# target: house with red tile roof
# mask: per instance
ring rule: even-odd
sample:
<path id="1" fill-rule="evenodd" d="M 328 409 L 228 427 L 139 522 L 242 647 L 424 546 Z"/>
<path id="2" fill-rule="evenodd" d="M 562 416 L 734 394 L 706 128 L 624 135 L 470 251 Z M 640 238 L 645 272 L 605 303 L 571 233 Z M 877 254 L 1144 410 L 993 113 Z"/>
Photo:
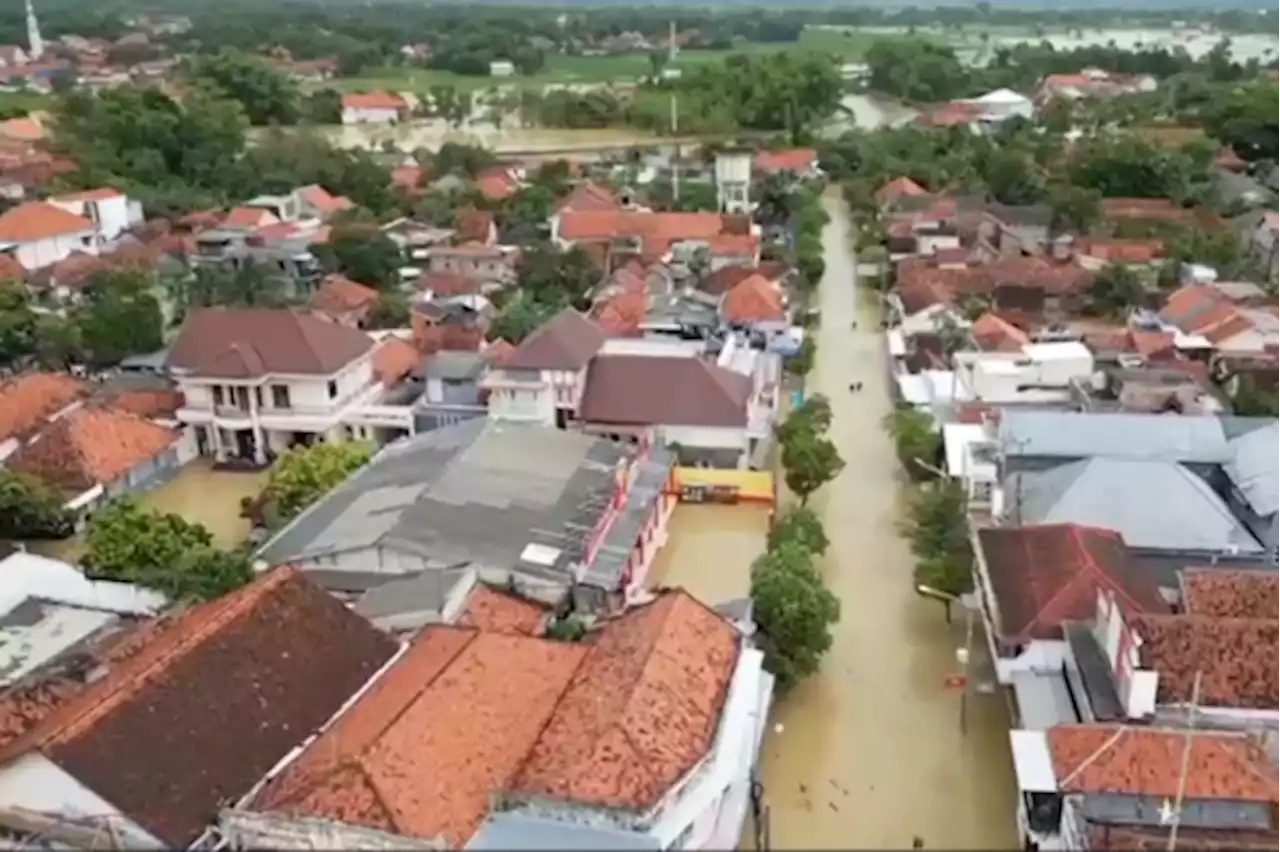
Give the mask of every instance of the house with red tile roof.
<path id="1" fill-rule="evenodd" d="M 222 804 L 243 797 L 310 732 L 320 729 L 396 653 L 396 643 L 294 569 L 282 567 L 219 599 L 175 611 L 97 639 L 75 655 L 75 666 L 63 659 L 39 669 L 0 695 L 0 781 L 8 792 L 5 806 L 49 813 L 71 821 L 90 811 L 110 821 L 115 842 L 132 847 L 185 848 L 206 832 Z"/>
<path id="2" fill-rule="evenodd" d="M 970 333 L 979 350 L 986 352 L 1022 352 L 1024 347 L 1031 343 L 1030 337 L 1026 332 L 995 314 L 988 311 L 978 318 L 970 328 Z"/>
<path id="3" fill-rule="evenodd" d="M 110 242 L 145 220 L 141 203 L 130 198 L 124 193 L 109 186 L 91 189 L 49 197 L 49 203 L 75 215 L 84 217 L 94 223 L 98 238 L 104 242 Z"/>
<path id="4" fill-rule="evenodd" d="M 1265 355 L 1280 346 L 1280 321 L 1277 317 L 1275 305 L 1255 306 L 1235 300 L 1225 288 L 1204 284 L 1190 284 L 1180 288 L 1169 296 L 1160 312 L 1160 319 L 1185 335 L 1201 339 L 1218 354 L 1230 357 Z"/>
<path id="5" fill-rule="evenodd" d="M 374 341 L 366 332 L 316 316 L 313 312 L 262 308 L 205 308 L 190 312 L 168 352 L 167 364 L 186 400 L 176 417 L 194 431 L 200 454 L 223 460 L 234 458 L 259 464 L 299 442 L 336 441 L 354 437 L 380 443 L 412 432 L 412 406 L 384 404 L 384 387 L 376 373 L 373 354 Z"/>
<path id="6" fill-rule="evenodd" d="M 1274 757 L 1256 735 L 1240 732 L 1191 730 L 1180 724 L 1146 726 L 1070 723 L 1039 730 L 1021 728 L 1010 732 L 1018 791 L 1017 816 L 1024 843 L 1039 848 L 1070 849 L 1164 849 L 1170 844 L 1172 823 L 1178 818 L 1177 848 L 1190 850 L 1275 849 L 1276 843 L 1277 766 Z"/>
<path id="7" fill-rule="evenodd" d="M 1028 678 L 1034 681 L 1040 672 L 1061 671 L 1069 653 L 1068 638 L 1063 628 L 1071 622 L 1090 621 L 1096 613 L 1099 589 L 1113 595 L 1133 613 L 1169 613 L 1171 609 L 1160 594 L 1157 580 L 1146 565 L 1133 558 L 1122 536 L 1111 530 L 1074 524 L 1045 524 L 1029 526 L 980 528 L 976 531 L 975 574 L 981 594 L 981 613 L 988 630 L 997 677 L 1002 684 L 1017 686 Z"/>
<path id="8" fill-rule="evenodd" d="M 468 610 L 464 626 L 428 626 L 374 685 L 244 804 L 224 811 L 219 827 L 234 845 L 305 848 L 325 832 L 330 841 L 350 846 L 423 843 L 452 848 L 514 849 L 520 838 L 541 838 L 555 848 L 729 848 L 742 831 L 741 795 L 749 787 L 773 680 L 761 667 L 762 657 L 727 620 L 682 591 L 668 591 L 594 627 L 580 643 L 529 635 L 540 614 L 505 605 L 500 617 L 492 599 Z M 675 802 L 699 803 L 697 807 L 677 809 Z M 558 818 L 552 822 L 547 803 L 552 801 Z M 684 795 L 670 797 L 678 783 Z"/>
<path id="9" fill-rule="evenodd" d="M 0 251 L 16 259 L 24 270 L 31 271 L 59 262 L 75 252 L 98 253 L 101 243 L 95 223 L 83 216 L 47 201 L 31 201 L 12 207 L 0 214 Z"/>
<path id="10" fill-rule="evenodd" d="M 12 455 L 24 440 L 43 427 L 47 420 L 88 397 L 93 392 L 89 383 L 65 373 L 41 372 L 26 372 L 0 382 L 0 463 Z"/>
<path id="11" fill-rule="evenodd" d="M 875 194 L 875 199 L 881 208 L 891 205 L 903 197 L 916 196 L 924 196 L 928 194 L 927 190 L 907 176 L 899 176 L 880 187 Z"/>
<path id="12" fill-rule="evenodd" d="M 519 191 L 522 182 L 518 170 L 509 166 L 499 165 L 494 165 L 480 172 L 473 181 L 474 188 L 483 196 L 493 201 L 505 199 L 510 197 Z"/>
<path id="13" fill-rule="evenodd" d="M 341 95 L 342 117 L 342 124 L 347 125 L 372 124 L 395 124 L 407 117 L 409 110 L 408 102 L 401 95 L 391 92 L 354 92 Z"/>
<path id="14" fill-rule="evenodd" d="M 712 271 L 726 265 L 754 264 L 759 262 L 760 228 L 739 217 L 709 212 L 661 212 L 626 210 L 609 211 L 566 211 L 551 217 L 552 237 L 564 248 L 577 244 L 586 247 L 597 246 L 611 259 L 610 268 L 634 257 L 646 265 L 670 257 L 675 249 L 693 256 L 699 249 L 708 252 Z"/>
<path id="15" fill-rule="evenodd" d="M 752 169 L 763 176 L 789 174 L 802 179 L 820 179 L 824 176 L 818 161 L 818 152 L 812 148 L 791 148 L 787 149 L 765 150 L 756 152 L 752 159 Z"/>
<path id="16" fill-rule="evenodd" d="M 319 316 L 351 328 L 363 328 L 366 320 L 379 301 L 380 295 L 378 289 L 353 281 L 337 273 L 326 276 L 322 280 L 319 288 L 308 301 L 308 308 Z"/>
<path id="17" fill-rule="evenodd" d="M 604 212 L 620 210 L 624 206 L 615 192 L 609 188 L 593 182 L 589 181 L 578 185 L 567 195 L 558 201 L 555 208 L 558 213 L 579 212 Z"/>
<path id="18" fill-rule="evenodd" d="M 324 187 L 317 184 L 313 184 L 296 189 L 294 194 L 298 201 L 299 215 L 305 218 L 314 218 L 325 220 L 339 213 L 347 211 L 355 207 L 354 202 L 344 196 L 334 196 Z"/>
<path id="19" fill-rule="evenodd" d="M 723 297 L 719 305 L 722 322 L 733 327 L 783 330 L 790 325 L 786 307 L 786 295 L 779 282 L 769 280 L 758 273 L 749 276 L 732 287 Z"/>

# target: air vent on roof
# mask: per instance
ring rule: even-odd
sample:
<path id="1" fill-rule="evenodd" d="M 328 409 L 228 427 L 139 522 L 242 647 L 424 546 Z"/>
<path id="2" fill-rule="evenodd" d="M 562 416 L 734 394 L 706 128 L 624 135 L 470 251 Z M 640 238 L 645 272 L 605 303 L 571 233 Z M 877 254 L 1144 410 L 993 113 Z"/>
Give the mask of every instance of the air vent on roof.
<path id="1" fill-rule="evenodd" d="M 531 542 L 524 549 L 521 554 L 520 561 L 549 568 L 554 565 L 563 552 L 558 548 Z"/>

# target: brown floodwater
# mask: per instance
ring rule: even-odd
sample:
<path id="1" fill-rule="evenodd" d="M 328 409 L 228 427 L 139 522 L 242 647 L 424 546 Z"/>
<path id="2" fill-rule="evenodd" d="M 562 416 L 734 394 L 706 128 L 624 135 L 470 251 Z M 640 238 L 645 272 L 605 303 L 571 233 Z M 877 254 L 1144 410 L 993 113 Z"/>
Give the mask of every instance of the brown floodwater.
<path id="1" fill-rule="evenodd" d="M 1018 847 L 1013 810 L 1016 800 L 1007 738 L 1008 716 L 1000 695 L 970 694 L 968 735 L 960 734 L 960 693 L 945 687 L 947 677 L 958 672 L 954 650 L 964 643 L 963 616 L 948 628 L 939 603 L 919 598 L 912 590 L 912 556 L 896 529 L 901 484 L 895 454 L 880 424 L 891 405 L 876 294 L 856 292 L 849 222 L 836 193 L 828 193 L 825 203 L 832 220 L 823 234 L 827 266 L 819 293 L 822 317 L 816 366 L 809 387 L 830 397 L 834 418 L 831 434 L 847 464 L 841 475 L 813 499 L 832 543 L 823 565 L 828 584 L 842 602 L 842 615 L 821 670 L 777 702 L 763 748 L 762 774 L 770 817 L 771 846 L 780 849 L 825 848 L 907 848 L 916 835 L 930 848 L 1004 849 Z M 974 655 L 975 673 L 989 667 L 979 626 Z M 851 380 L 865 383 L 860 394 L 847 391 Z M 991 679 L 989 674 L 976 674 L 972 682 Z"/>
<path id="2" fill-rule="evenodd" d="M 676 507 L 668 526 L 668 539 L 656 558 L 647 578 L 650 586 L 682 587 L 706 604 L 713 605 L 748 596 L 750 592 L 749 565 L 764 551 L 768 527 L 769 507 L 764 505 L 736 505 L 681 504 Z"/>
<path id="3" fill-rule="evenodd" d="M 233 472 L 213 471 L 211 460 L 199 458 L 184 466 L 173 479 L 157 488 L 138 495 L 140 502 L 146 507 L 164 512 L 177 514 L 189 521 L 202 524 L 210 531 L 216 545 L 226 548 L 238 546 L 246 540 L 251 530 L 250 522 L 239 516 L 241 498 L 258 496 L 268 477 L 265 471 Z M 31 549 L 40 554 L 73 562 L 84 552 L 83 535 L 78 535 L 62 541 L 30 543 Z"/>

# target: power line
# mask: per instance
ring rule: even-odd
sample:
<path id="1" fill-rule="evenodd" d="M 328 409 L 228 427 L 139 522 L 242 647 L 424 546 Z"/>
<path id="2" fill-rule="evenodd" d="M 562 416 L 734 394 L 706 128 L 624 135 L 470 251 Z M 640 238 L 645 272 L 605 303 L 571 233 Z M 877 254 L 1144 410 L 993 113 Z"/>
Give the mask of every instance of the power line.
<path id="1" fill-rule="evenodd" d="M 1167 852 L 1175 852 L 1177 845 L 1179 831 L 1194 741 L 1194 729 L 1201 690 L 1202 672 L 1198 670 L 1195 675 L 1191 699 L 1184 736 L 1184 744 L 1176 797 L 1172 810 L 1170 831 L 1167 846 Z"/>

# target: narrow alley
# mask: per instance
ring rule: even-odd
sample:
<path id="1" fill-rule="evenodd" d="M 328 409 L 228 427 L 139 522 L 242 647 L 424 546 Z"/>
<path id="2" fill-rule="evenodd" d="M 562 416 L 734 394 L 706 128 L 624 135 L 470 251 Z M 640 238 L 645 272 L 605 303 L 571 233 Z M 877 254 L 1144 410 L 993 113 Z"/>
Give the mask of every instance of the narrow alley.
<path id="1" fill-rule="evenodd" d="M 809 388 L 829 396 L 835 416 L 831 434 L 847 464 L 841 476 L 814 498 L 832 543 L 823 567 L 830 586 L 842 602 L 843 612 L 822 670 L 780 701 L 765 741 L 762 772 L 771 815 L 772 846 L 778 849 L 825 848 L 906 848 L 918 835 L 928 848 L 1000 849 L 1017 847 L 1013 809 L 1015 801 L 1004 703 L 994 695 L 972 695 L 968 736 L 961 736 L 959 725 L 960 692 L 945 688 L 946 677 L 956 673 L 955 649 L 964 643 L 962 623 L 947 627 L 939 604 L 919 598 L 912 590 L 912 556 L 897 530 L 900 483 L 896 457 L 880 423 L 891 407 L 875 293 L 856 291 L 850 224 L 835 187 L 824 201 L 832 220 L 823 234 L 827 266 L 819 297 L 822 316 L 817 363 Z M 853 395 L 847 388 L 851 381 L 864 381 L 865 389 Z"/>

